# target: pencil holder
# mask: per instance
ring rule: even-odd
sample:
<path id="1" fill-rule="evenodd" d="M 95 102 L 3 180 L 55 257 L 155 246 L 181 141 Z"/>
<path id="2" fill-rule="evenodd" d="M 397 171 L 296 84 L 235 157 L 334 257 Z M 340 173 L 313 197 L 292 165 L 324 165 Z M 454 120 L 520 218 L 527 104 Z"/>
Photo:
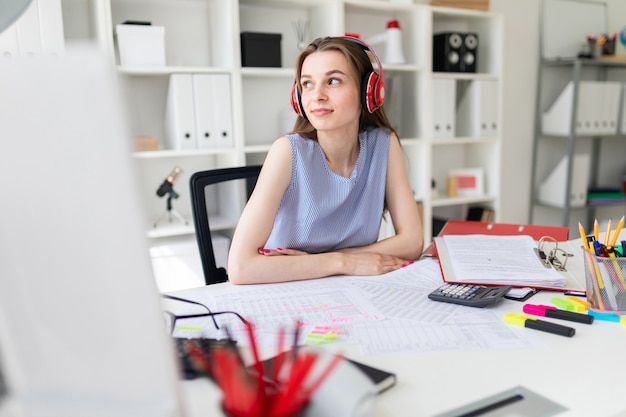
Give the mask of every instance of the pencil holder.
<path id="1" fill-rule="evenodd" d="M 617 311 L 621 313 L 626 313 L 626 257 L 619 257 L 617 258 L 596 256 L 588 250 L 583 249 L 586 281 L 587 298 L 593 308 Z"/>

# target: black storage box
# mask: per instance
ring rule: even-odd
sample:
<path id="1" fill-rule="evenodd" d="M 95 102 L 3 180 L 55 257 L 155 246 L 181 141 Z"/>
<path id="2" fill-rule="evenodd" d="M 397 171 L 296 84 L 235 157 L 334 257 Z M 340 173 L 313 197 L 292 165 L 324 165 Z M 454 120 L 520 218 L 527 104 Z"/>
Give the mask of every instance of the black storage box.
<path id="1" fill-rule="evenodd" d="M 281 54 L 281 43 L 282 35 L 273 33 L 241 32 L 241 59 L 243 67 L 281 67 L 282 63 Z"/>

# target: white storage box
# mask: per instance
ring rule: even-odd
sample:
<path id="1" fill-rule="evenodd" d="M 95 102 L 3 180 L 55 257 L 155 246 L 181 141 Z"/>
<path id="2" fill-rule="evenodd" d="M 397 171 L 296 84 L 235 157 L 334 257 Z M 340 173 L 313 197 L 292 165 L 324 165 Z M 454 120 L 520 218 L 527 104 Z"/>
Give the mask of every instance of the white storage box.
<path id="1" fill-rule="evenodd" d="M 120 65 L 125 66 L 154 67 L 160 67 L 165 66 L 165 28 L 161 26 L 144 25 L 136 24 L 120 24 L 116 26 L 117 40 L 119 52 Z"/>

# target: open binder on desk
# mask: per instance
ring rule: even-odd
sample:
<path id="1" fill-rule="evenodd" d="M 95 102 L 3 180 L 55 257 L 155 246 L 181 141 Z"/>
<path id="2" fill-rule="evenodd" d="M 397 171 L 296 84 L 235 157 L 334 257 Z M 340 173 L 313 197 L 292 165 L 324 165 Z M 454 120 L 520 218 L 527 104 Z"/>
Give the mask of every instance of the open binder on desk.
<path id="1" fill-rule="evenodd" d="M 580 240 L 559 241 L 552 236 L 542 236 L 538 241 L 529 235 L 503 235 L 468 234 L 464 235 L 447 235 L 434 238 L 444 281 L 452 283 L 467 283 L 489 285 L 508 285 L 560 291 L 576 291 L 584 294 L 586 290 L 583 251 Z"/>
<path id="2" fill-rule="evenodd" d="M 452 219 L 447 221 L 437 236 L 440 237 L 446 235 L 462 235 L 475 234 L 498 235 L 528 235 L 538 241 L 544 236 L 549 236 L 560 242 L 568 240 L 569 232 L 569 228 L 562 226 L 552 226 L 521 224 L 517 224 L 486 222 L 475 221 L 455 220 Z M 437 257 L 437 249 L 434 243 L 424 250 L 423 256 L 432 257 Z"/>

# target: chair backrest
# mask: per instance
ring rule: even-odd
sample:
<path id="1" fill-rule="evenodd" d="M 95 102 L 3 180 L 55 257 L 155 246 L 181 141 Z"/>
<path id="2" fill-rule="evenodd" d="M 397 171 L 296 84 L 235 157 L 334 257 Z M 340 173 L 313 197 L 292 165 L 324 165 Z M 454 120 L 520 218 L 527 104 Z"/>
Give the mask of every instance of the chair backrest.
<path id="1" fill-rule="evenodd" d="M 199 250 L 201 262 L 206 284 L 208 285 L 227 281 L 228 279 L 226 268 L 217 266 L 211 235 L 209 220 L 209 211 L 207 203 L 206 191 L 207 186 L 228 181 L 246 179 L 246 197 L 249 198 L 255 185 L 261 169 L 260 165 L 253 166 L 248 166 L 217 169 L 196 172 L 190 178 L 190 192 L 195 232 Z"/>

